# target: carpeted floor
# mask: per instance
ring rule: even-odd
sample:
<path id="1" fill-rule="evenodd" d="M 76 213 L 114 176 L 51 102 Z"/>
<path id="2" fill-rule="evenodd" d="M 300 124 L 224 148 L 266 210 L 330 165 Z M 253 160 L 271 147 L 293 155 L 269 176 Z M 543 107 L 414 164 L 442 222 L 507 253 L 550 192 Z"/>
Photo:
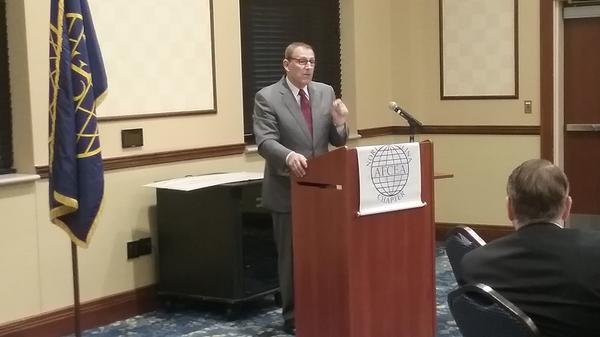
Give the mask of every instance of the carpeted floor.
<path id="1" fill-rule="evenodd" d="M 282 322 L 281 310 L 274 305 L 272 300 L 266 299 L 264 301 L 248 304 L 243 307 L 236 319 L 232 321 L 226 314 L 226 310 L 218 305 L 212 304 L 188 303 L 178 306 L 169 311 L 159 310 L 83 332 L 83 336 L 88 337 L 92 336 L 111 337 L 123 336 L 132 337 L 256 337 L 289 337 L 281 329 Z M 446 299 L 446 294 L 457 286 L 447 258 L 443 249 L 438 247 L 436 261 L 436 271 L 437 327 L 437 337 L 462 337 L 448 310 Z"/>

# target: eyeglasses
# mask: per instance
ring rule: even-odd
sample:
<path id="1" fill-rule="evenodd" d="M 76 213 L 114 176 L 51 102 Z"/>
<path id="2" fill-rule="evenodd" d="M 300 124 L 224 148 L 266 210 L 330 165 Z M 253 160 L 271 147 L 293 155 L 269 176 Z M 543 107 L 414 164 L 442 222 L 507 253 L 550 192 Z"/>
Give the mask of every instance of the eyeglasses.
<path id="1" fill-rule="evenodd" d="M 304 67 L 306 67 L 309 63 L 314 67 L 316 63 L 316 61 L 315 59 L 297 58 L 289 57 L 288 59 L 296 61 L 298 64 Z"/>

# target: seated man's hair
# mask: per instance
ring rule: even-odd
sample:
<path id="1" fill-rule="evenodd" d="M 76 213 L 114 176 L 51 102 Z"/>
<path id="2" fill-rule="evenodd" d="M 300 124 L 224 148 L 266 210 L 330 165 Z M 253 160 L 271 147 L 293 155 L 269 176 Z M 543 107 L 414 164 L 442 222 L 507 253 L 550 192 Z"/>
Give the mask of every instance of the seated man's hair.
<path id="1" fill-rule="evenodd" d="M 514 211 L 517 222 L 521 225 L 537 222 L 552 221 L 559 219 L 564 210 L 565 200 L 569 194 L 569 184 L 568 179 L 564 172 L 558 167 L 547 160 L 539 159 L 532 159 L 523 163 L 513 170 L 508 179 L 507 188 L 507 193 L 512 202 L 512 206 Z"/>

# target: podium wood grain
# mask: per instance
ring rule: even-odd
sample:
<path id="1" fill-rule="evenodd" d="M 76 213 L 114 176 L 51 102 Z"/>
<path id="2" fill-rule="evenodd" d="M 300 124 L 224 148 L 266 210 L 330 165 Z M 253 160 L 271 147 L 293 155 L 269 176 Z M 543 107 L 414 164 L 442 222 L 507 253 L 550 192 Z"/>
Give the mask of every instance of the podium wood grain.
<path id="1" fill-rule="evenodd" d="M 358 217 L 359 192 L 356 150 L 342 147 L 310 161 L 307 176 L 292 181 L 296 336 L 301 337 L 384 337 L 433 337 L 435 333 L 435 299 L 433 185 L 433 143 L 423 141 L 420 145 L 421 163 L 422 200 L 427 203 L 425 207 Z"/>

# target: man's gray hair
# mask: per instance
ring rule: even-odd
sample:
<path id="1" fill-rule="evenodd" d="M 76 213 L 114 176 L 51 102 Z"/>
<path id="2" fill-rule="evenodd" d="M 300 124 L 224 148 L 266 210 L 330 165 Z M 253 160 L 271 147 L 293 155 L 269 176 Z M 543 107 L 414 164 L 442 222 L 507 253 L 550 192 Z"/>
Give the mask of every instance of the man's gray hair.
<path id="1" fill-rule="evenodd" d="M 554 221 L 560 218 L 565 206 L 565 201 L 569 194 L 569 182 L 567 177 L 561 169 L 547 160 L 539 159 L 532 159 L 523 163 L 513 170 L 508 179 L 507 186 L 507 193 L 512 202 L 512 205 L 517 223 L 522 226 L 530 223 Z"/>
<path id="2" fill-rule="evenodd" d="M 291 42 L 286 48 L 284 54 L 284 58 L 287 59 L 291 58 L 293 53 L 296 48 L 301 47 L 313 50 L 314 51 L 313 47 L 306 43 L 302 42 Z"/>

